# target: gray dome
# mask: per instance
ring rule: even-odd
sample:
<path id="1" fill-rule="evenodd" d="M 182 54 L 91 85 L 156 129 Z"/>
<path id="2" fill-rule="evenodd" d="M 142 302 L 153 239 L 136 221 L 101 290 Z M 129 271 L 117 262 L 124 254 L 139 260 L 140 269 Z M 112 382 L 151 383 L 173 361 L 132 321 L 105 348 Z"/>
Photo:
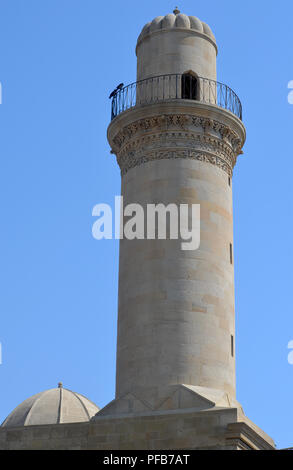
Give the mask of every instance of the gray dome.
<path id="1" fill-rule="evenodd" d="M 1 425 L 7 427 L 37 425 L 66 423 L 87 422 L 100 410 L 96 405 L 85 397 L 62 387 L 62 384 L 59 384 L 58 388 L 50 389 L 32 396 L 23 402 L 13 410 Z"/>
<path id="2" fill-rule="evenodd" d="M 144 26 L 138 40 L 139 43 L 144 37 L 154 32 L 162 30 L 175 28 L 186 29 L 196 31 L 211 38 L 215 42 L 215 37 L 212 31 L 208 25 L 200 20 L 194 16 L 188 16 L 179 12 L 176 8 L 172 14 L 168 14 L 164 16 L 158 16 L 152 21 L 148 23 Z"/>

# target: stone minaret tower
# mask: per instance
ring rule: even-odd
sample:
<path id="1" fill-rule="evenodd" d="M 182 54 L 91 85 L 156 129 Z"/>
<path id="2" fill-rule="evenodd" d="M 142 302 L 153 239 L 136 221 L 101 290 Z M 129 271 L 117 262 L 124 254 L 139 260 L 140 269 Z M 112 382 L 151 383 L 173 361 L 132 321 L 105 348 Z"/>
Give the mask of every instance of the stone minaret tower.
<path id="1" fill-rule="evenodd" d="M 103 413 L 138 412 L 146 410 L 160 410 L 168 405 L 170 409 L 207 406 L 207 400 L 214 405 L 232 406 L 235 402 L 235 328 L 233 242 L 232 182 L 233 167 L 245 141 L 245 130 L 242 120 L 241 104 L 236 94 L 227 86 L 217 82 L 216 65 L 217 47 L 215 38 L 209 26 L 195 17 L 181 14 L 177 8 L 172 14 L 158 17 L 144 27 L 137 41 L 137 82 L 117 91 L 112 100 L 112 120 L 108 130 L 108 139 L 121 171 L 124 206 L 132 203 L 147 204 L 200 204 L 201 218 L 200 248 L 196 250 L 182 251 L 181 240 L 136 239 L 120 241 L 118 334 L 117 345 L 116 399 L 104 409 Z"/>
<path id="2" fill-rule="evenodd" d="M 66 422 L 60 426 L 50 400 L 34 410 L 35 422 L 27 423 L 27 406 L 39 401 L 38 397 L 51 391 L 35 395 L 18 406 L 0 429 L 0 449 L 132 450 L 150 450 L 147 463 L 190 463 L 190 449 L 271 450 L 275 448 L 273 440 L 245 416 L 235 394 L 235 323 L 233 245 L 232 179 L 234 165 L 245 141 L 241 104 L 236 94 L 227 86 L 217 82 L 216 67 L 217 45 L 211 29 L 196 17 L 184 15 L 176 8 L 172 14 L 158 17 L 144 27 L 137 41 L 137 81 L 129 86 L 119 85 L 112 94 L 111 122 L 108 129 L 108 140 L 121 170 L 124 216 L 133 221 L 130 204 L 139 204 L 145 215 L 147 204 L 166 206 L 200 205 L 200 243 L 198 249 L 182 250 L 182 239 L 156 237 L 161 229 L 160 217 L 157 222 L 157 234 L 149 240 L 136 230 L 138 238 L 123 237 L 120 242 L 119 291 L 116 390 L 116 397 L 101 410 L 80 395 L 78 411 L 73 402 L 65 408 Z M 53 418 L 48 421 L 48 406 L 52 408 Z M 181 451 L 173 461 L 174 450 Z"/>

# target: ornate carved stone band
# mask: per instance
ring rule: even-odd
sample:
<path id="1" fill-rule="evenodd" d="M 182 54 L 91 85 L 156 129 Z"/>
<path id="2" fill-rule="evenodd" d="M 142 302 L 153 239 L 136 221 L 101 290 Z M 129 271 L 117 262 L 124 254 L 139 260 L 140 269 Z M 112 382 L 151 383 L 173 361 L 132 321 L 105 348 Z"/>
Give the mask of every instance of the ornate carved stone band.
<path id="1" fill-rule="evenodd" d="M 162 159 L 172 159 L 183 158 L 203 161 L 215 165 L 231 176 L 236 162 L 237 156 L 241 153 L 242 143 L 238 135 L 230 128 L 217 121 L 193 115 L 164 115 L 136 121 L 121 129 L 113 139 L 112 150 L 117 156 L 117 161 L 120 167 L 122 176 L 130 169 L 147 162 Z"/>

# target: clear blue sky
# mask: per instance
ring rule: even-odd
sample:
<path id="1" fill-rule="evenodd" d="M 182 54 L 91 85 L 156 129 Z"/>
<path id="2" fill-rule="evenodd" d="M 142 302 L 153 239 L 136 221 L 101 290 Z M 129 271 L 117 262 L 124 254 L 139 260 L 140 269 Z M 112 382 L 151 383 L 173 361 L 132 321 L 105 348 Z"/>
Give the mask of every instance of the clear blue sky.
<path id="1" fill-rule="evenodd" d="M 3 352 L 3 363 L 0 367 L 0 422 L 17 405 L 32 394 L 56 386 L 61 379 L 64 386 L 86 395 L 102 407 L 114 397 L 117 302 L 118 241 L 95 241 L 91 234 L 93 205 L 103 202 L 113 204 L 114 198 L 120 191 L 120 175 L 115 159 L 109 152 L 106 131 L 110 116 L 109 92 L 120 82 L 134 82 L 136 69 L 135 43 L 142 26 L 156 16 L 171 13 L 176 3 L 168 1 L 26 0 L 0 0 L 0 78 L 3 88 L 3 103 L 0 107 L 1 205 L 0 339 Z M 280 447 L 293 446 L 293 366 L 287 363 L 287 344 L 293 337 L 292 294 L 292 207 L 292 163 L 293 106 L 287 103 L 287 84 L 293 77 L 293 4 L 291 0 L 237 2 L 230 0 L 199 2 L 182 0 L 178 5 L 182 12 L 199 17 L 213 28 L 219 48 L 218 79 L 231 86 L 242 100 L 248 142 L 234 172 L 234 198 L 237 347 L 237 382 L 238 398 L 248 416 L 274 438 Z"/>

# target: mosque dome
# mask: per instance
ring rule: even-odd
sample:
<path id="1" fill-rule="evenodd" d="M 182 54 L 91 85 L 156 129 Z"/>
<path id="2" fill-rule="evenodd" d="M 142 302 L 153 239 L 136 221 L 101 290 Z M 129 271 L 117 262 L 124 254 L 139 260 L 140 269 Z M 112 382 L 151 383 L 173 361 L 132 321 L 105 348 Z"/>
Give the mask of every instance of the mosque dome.
<path id="1" fill-rule="evenodd" d="M 166 30 L 175 29 L 185 29 L 189 30 L 194 31 L 208 37 L 214 42 L 216 41 L 215 37 L 210 27 L 195 16 L 188 16 L 180 12 L 176 7 L 172 14 L 168 14 L 164 16 L 158 16 L 152 21 L 146 24 L 143 28 L 138 38 L 138 43 L 147 36 L 155 32 Z"/>
<path id="2" fill-rule="evenodd" d="M 100 409 L 92 402 L 84 396 L 64 388 L 60 382 L 57 388 L 50 389 L 34 395 L 24 401 L 13 410 L 5 420 L 2 425 L 4 427 L 27 426 L 34 425 L 57 424 L 65 423 L 88 422 Z"/>

